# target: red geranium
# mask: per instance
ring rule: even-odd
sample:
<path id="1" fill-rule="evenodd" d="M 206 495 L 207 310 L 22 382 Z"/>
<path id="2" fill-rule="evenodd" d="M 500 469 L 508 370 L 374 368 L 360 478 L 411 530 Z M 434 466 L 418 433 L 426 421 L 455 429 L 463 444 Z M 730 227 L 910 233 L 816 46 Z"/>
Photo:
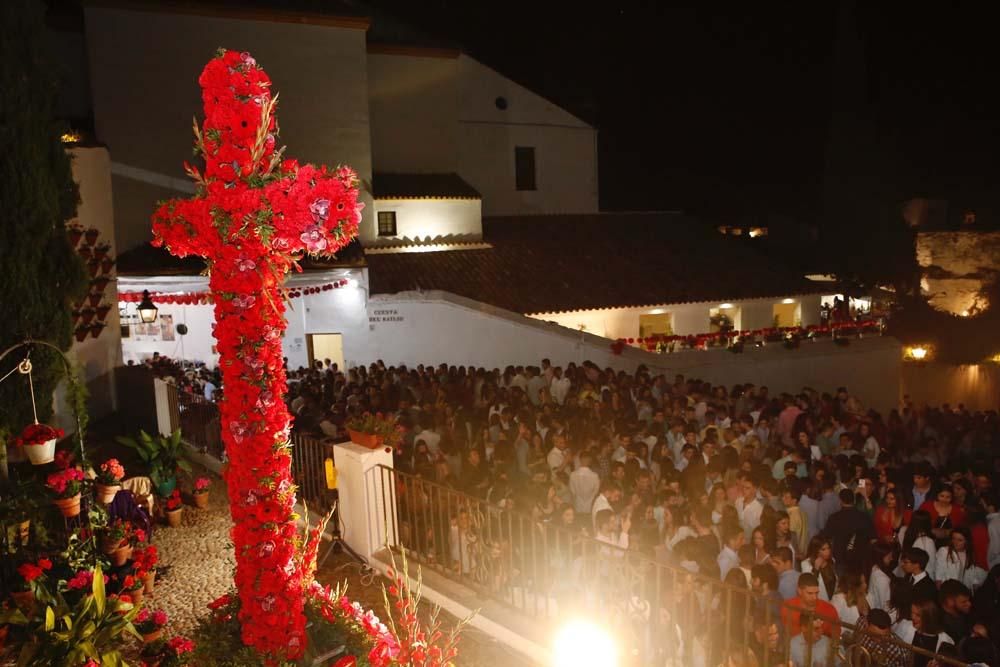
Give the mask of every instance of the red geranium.
<path id="1" fill-rule="evenodd" d="M 81 483 L 85 477 L 83 472 L 76 468 L 69 468 L 50 474 L 46 479 L 46 484 L 54 493 L 57 498 L 70 498 L 81 492 Z"/>
<path id="2" fill-rule="evenodd" d="M 22 431 L 19 437 L 15 439 L 15 444 L 22 446 L 27 446 L 40 445 L 50 440 L 62 438 L 65 432 L 62 429 L 54 428 L 45 424 L 32 424 L 25 427 Z"/>
<path id="3" fill-rule="evenodd" d="M 167 511 L 171 511 L 176 510 L 182 507 L 182 500 L 181 495 L 179 490 L 175 489 L 171 494 L 166 500 L 166 507 Z"/>

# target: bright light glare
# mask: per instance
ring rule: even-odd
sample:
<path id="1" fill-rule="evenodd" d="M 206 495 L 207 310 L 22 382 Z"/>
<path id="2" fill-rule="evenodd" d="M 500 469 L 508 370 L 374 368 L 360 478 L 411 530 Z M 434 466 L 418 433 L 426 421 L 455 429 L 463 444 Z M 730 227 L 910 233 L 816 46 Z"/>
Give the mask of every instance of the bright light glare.
<path id="1" fill-rule="evenodd" d="M 795 303 L 794 299 L 790 298 L 786 298 L 782 300 L 782 304 L 786 304 L 786 305 Z"/>
<path id="2" fill-rule="evenodd" d="M 656 308 L 649 311 L 649 314 L 654 315 L 662 314 L 666 311 L 665 310 L 661 308 Z"/>
<path id="3" fill-rule="evenodd" d="M 730 309 L 734 307 L 735 306 L 731 303 L 723 303 L 719 305 L 719 309 Z"/>
<path id="4" fill-rule="evenodd" d="M 921 360 L 925 358 L 927 354 L 927 349 L 922 347 L 914 347 L 911 351 L 912 357 L 916 360 Z"/>
<path id="5" fill-rule="evenodd" d="M 612 638 L 604 628 L 585 621 L 578 620 L 569 622 L 561 628 L 556 637 L 553 651 L 554 667 L 614 667 L 618 664 L 616 647 Z"/>

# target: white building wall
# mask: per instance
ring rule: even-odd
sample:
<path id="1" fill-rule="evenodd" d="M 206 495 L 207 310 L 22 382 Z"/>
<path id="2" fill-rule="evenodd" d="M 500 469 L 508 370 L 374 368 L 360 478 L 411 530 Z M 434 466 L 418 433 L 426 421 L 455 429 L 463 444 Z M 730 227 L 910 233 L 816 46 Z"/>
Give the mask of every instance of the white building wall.
<path id="1" fill-rule="evenodd" d="M 103 302 L 113 305 L 105 320 L 106 326 L 97 338 L 89 337 L 82 341 L 74 341 L 68 356 L 82 366 L 90 395 L 89 408 L 91 416 L 96 418 L 112 412 L 116 407 L 114 369 L 121 364 L 120 328 L 116 305 L 117 299 L 116 283 L 112 279 L 105 288 Z M 80 196 L 76 221 L 86 229 L 95 228 L 99 231 L 98 241 L 111 244 L 109 256 L 116 256 L 114 214 L 112 203 L 110 160 L 107 149 L 103 147 L 74 147 L 69 149 L 72 162 L 73 177 L 79 186 Z M 62 385 L 56 394 L 58 418 L 70 418 L 71 413 L 64 401 Z M 62 426 L 75 428 L 75 423 L 71 420 Z"/>
<path id="2" fill-rule="evenodd" d="M 436 292 L 379 295 L 368 302 L 370 332 L 365 338 L 369 355 L 363 362 L 381 359 L 387 364 L 466 364 L 500 369 L 510 364 L 536 364 L 547 357 L 556 365 L 589 360 L 601 367 L 632 370 L 643 363 L 655 373 L 681 374 L 727 385 L 748 382 L 768 386 L 772 392 L 797 391 L 807 385 L 824 391 L 844 384 L 867 405 L 883 411 L 896 406 L 900 395 L 901 348 L 897 340 L 885 337 L 870 337 L 853 341 L 849 347 L 839 347 L 828 340 L 805 344 L 793 351 L 776 344 L 735 354 L 721 349 L 703 351 L 693 350 L 661 355 L 626 349 L 622 355 L 612 353 L 609 340 L 525 317 L 454 295 Z"/>
<path id="3" fill-rule="evenodd" d="M 415 55 L 370 53 L 367 60 L 371 122 L 372 161 L 378 172 L 419 173 L 456 172 L 458 168 L 457 151 L 458 87 L 457 83 L 458 57 L 430 57 Z"/>
<path id="4" fill-rule="evenodd" d="M 126 9 L 88 5 L 85 9 L 86 32 L 97 138 L 107 145 L 115 163 L 186 181 L 182 168 L 183 160 L 191 160 L 192 117 L 204 117 L 197 77 L 219 47 L 249 51 L 267 71 L 281 97 L 277 111 L 281 129 L 280 143 L 287 145 L 287 156 L 308 162 L 351 165 L 369 184 L 372 174 L 365 31 L 360 29 Z M 120 245 L 123 249 L 150 238 L 149 220 L 157 198 L 182 194 L 118 175 L 114 181 Z M 362 236 L 375 236 L 369 194 L 365 193 L 368 204 L 362 227 Z"/>
<path id="5" fill-rule="evenodd" d="M 211 367 L 218 365 L 218 355 L 213 349 L 216 343 L 212 333 L 212 326 L 214 322 L 214 305 L 210 304 L 187 305 L 156 302 L 159 317 L 171 316 L 174 329 L 172 341 L 165 341 L 160 333 L 156 336 L 138 335 L 135 326 L 130 326 L 130 336 L 122 339 L 122 349 L 124 362 L 141 363 L 157 352 L 162 356 L 186 359 L 190 361 L 202 362 Z M 177 324 L 185 324 L 188 328 L 188 334 L 181 336 L 175 332 Z M 135 313 L 136 303 L 122 303 L 121 306 L 127 313 Z"/>
<path id="6" fill-rule="evenodd" d="M 449 234 L 482 236 L 482 201 L 478 199 L 376 199 L 374 205 L 377 221 L 377 212 L 392 211 L 396 213 L 397 237 L 417 238 L 444 236 Z"/>
<path id="7" fill-rule="evenodd" d="M 638 337 L 640 329 L 640 316 L 667 313 L 672 315 L 674 335 L 690 335 L 710 332 L 710 309 L 720 306 L 720 302 L 700 302 L 695 303 L 632 308 L 601 309 L 555 313 L 530 314 L 532 318 L 561 325 L 570 329 L 579 330 L 612 339 Z M 736 301 L 730 303 L 740 311 L 734 325 L 743 330 L 773 327 L 773 306 L 782 302 L 782 298 Z M 792 296 L 800 305 L 803 326 L 819 323 L 820 303 L 819 295 Z"/>

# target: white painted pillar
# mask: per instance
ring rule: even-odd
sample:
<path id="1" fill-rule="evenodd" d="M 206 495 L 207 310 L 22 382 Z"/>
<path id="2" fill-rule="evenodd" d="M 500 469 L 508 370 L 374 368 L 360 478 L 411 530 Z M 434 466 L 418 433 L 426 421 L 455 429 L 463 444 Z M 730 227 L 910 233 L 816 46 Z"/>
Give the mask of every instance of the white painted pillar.
<path id="1" fill-rule="evenodd" d="M 154 394 L 157 418 L 157 427 L 160 435 L 167 437 L 171 435 L 173 430 L 168 393 L 168 386 L 166 382 L 159 378 L 154 378 Z"/>
<path id="2" fill-rule="evenodd" d="M 343 541 L 367 561 L 382 547 L 396 545 L 397 523 L 392 453 L 390 448 L 380 447 L 373 450 L 350 442 L 334 444 L 334 459 L 337 470 L 338 503 Z"/>

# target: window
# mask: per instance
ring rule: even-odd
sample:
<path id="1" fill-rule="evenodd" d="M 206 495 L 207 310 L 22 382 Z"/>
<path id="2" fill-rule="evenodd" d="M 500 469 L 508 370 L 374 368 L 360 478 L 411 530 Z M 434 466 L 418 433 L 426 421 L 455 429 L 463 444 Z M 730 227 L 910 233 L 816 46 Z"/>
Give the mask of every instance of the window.
<path id="1" fill-rule="evenodd" d="M 534 147 L 520 147 L 515 147 L 515 171 L 516 189 L 520 191 L 529 191 L 536 190 L 535 161 L 535 151 Z"/>
<path id="2" fill-rule="evenodd" d="M 378 236 L 397 236 L 396 212 L 394 211 L 383 211 L 378 213 Z"/>

